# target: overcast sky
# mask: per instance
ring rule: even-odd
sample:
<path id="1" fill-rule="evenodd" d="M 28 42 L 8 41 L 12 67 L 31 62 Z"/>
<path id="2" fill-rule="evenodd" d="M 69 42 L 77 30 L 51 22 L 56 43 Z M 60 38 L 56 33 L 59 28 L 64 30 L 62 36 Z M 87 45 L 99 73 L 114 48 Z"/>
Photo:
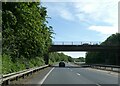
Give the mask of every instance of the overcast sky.
<path id="1" fill-rule="evenodd" d="M 118 1 L 120 0 L 42 0 L 42 5 L 46 7 L 47 7 L 48 15 L 52 19 L 48 19 L 50 25 L 52 26 L 55 33 L 53 41 L 78 41 L 76 42 L 85 41 L 85 42 L 87 41 L 102 42 L 108 37 L 112 34 L 118 32 Z M 85 52 L 81 53 L 77 52 L 63 52 L 66 54 L 71 56 L 75 58 L 83 56 L 85 56 Z"/>

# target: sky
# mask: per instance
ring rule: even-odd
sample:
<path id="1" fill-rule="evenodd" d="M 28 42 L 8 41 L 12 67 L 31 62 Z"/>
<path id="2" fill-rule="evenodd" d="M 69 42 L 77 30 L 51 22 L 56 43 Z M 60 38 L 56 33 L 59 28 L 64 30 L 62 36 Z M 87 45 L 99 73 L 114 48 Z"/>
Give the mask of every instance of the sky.
<path id="1" fill-rule="evenodd" d="M 106 38 L 115 33 L 118 32 L 118 1 L 120 0 L 42 0 L 42 5 L 47 8 L 47 13 L 48 17 L 52 17 L 47 19 L 49 23 L 53 28 L 55 34 L 52 36 L 54 37 L 53 40 L 55 43 L 68 42 L 72 42 L 77 43 L 82 42 L 86 43 L 87 42 L 93 42 L 97 43 L 98 42 L 102 42 L 106 40 Z M 67 55 L 74 57 L 72 58 L 85 57 L 86 52 L 62 52 L 65 53 Z"/>

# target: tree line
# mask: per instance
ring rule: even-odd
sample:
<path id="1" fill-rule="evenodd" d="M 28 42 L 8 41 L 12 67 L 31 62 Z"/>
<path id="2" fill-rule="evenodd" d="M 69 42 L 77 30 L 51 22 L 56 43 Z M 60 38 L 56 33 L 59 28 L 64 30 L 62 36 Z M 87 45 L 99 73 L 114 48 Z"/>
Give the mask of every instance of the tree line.
<path id="1" fill-rule="evenodd" d="M 47 14 L 47 12 L 46 7 L 43 7 L 40 2 L 2 2 L 2 57 L 0 55 L 0 58 L 2 58 L 2 69 L 3 74 L 5 74 L 18 71 L 23 70 L 27 68 L 30 68 L 38 66 L 45 65 L 46 62 L 45 55 L 49 53 L 49 48 L 51 47 L 52 41 L 52 34 L 54 34 L 54 32 L 52 28 L 52 26 L 50 26 L 48 21 L 46 19 L 50 17 Z M 54 52 L 49 54 L 49 60 L 50 64 L 52 64 L 56 62 L 64 60 L 65 61 L 72 61 L 72 58 L 69 56 L 65 55 L 62 53 L 61 53 Z"/>
<path id="2" fill-rule="evenodd" d="M 87 52 L 86 57 L 86 63 L 91 64 L 105 64 L 116 65 L 120 65 L 119 60 L 119 53 L 118 52 L 120 51 L 113 52 L 109 52 L 103 51 L 105 52 Z M 113 34 L 109 37 L 103 42 L 102 41 L 101 45 L 119 45 L 120 43 L 120 33 L 115 33 L 117 34 Z"/>
<path id="3" fill-rule="evenodd" d="M 81 57 L 77 58 L 73 58 L 75 62 L 85 62 L 85 58 L 84 57 Z"/>
<path id="4" fill-rule="evenodd" d="M 70 56 L 66 55 L 63 53 L 61 53 L 53 52 L 49 54 L 49 59 L 50 63 L 53 62 L 51 63 L 63 61 L 68 62 L 73 62 L 73 58 Z"/>
<path id="5" fill-rule="evenodd" d="M 8 73 L 25 69 L 26 65 L 30 67 L 39 66 L 44 64 L 45 63 L 44 58 L 44 54 L 48 53 L 49 48 L 52 42 L 52 35 L 53 33 L 52 26 L 49 25 L 47 19 L 48 15 L 47 14 L 46 8 L 42 6 L 39 2 L 2 2 L 2 41 L 2 51 L 3 69 L 3 73 Z"/>

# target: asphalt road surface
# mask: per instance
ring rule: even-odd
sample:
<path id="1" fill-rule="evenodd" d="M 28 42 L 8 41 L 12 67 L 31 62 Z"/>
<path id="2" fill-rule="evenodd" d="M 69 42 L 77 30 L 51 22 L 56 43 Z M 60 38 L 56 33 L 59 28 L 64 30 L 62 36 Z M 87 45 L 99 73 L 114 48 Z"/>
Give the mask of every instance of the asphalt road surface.
<path id="1" fill-rule="evenodd" d="M 118 83 L 118 74 L 116 73 L 112 73 L 95 69 L 87 68 L 81 68 L 75 65 L 68 63 L 66 63 L 66 67 L 58 67 L 58 65 L 56 65 L 53 67 L 48 68 L 45 73 L 44 71 L 42 72 L 44 73 L 38 74 L 30 80 L 27 81 L 27 84 L 41 84 L 43 86 L 50 86 L 48 85 L 55 86 L 65 86 L 63 85 L 72 86 L 119 86 Z M 41 77 L 41 75 L 43 75 L 45 76 L 43 76 Z"/>
<path id="2" fill-rule="evenodd" d="M 99 71 L 94 69 L 86 68 L 80 68 L 76 66 L 69 63 L 66 63 L 66 67 L 60 68 L 56 65 L 57 66 L 51 69 L 51 70 L 43 80 L 41 83 L 42 84 L 56 84 L 56 85 L 60 84 L 58 85 L 63 84 L 63 85 L 66 84 L 79 85 L 84 86 L 82 85 L 95 86 L 119 86 L 117 85 L 118 83 L 118 75 L 113 73 L 112 75 L 110 72 Z"/>

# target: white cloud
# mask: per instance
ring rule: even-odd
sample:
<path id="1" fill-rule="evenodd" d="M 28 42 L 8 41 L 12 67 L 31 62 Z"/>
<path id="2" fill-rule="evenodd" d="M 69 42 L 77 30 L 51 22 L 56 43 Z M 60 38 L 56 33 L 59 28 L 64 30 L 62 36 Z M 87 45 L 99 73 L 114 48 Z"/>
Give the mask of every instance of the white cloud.
<path id="1" fill-rule="evenodd" d="M 48 2 L 50 3 L 44 3 L 43 1 L 43 4 L 42 2 L 43 6 L 47 7 L 48 15 L 52 17 L 53 17 L 57 16 L 69 21 L 74 21 L 75 19 L 73 13 L 67 8 L 67 6 L 68 8 L 67 3 L 57 3 L 59 2 L 52 3 Z M 54 1 L 55 0 L 53 0 L 53 1 Z"/>
<path id="2" fill-rule="evenodd" d="M 103 34 L 112 34 L 114 33 L 119 29 L 117 28 L 118 24 L 118 1 L 120 1 L 120 0 L 83 0 L 85 1 L 81 0 L 50 0 L 47 2 L 61 2 L 62 3 L 58 3 L 50 6 L 52 7 L 50 8 L 49 9 L 50 5 L 48 8 L 48 12 L 51 11 L 52 11 L 52 12 L 55 17 L 56 15 L 66 20 L 71 21 L 76 21 L 76 19 L 79 23 L 79 21 L 89 25 L 88 29 L 93 30 L 99 32 Z M 106 25 L 106 26 L 101 24 L 101 22 L 106 23 L 110 25 L 112 26 L 110 26 Z M 69 4 L 71 3 L 65 3 L 62 2 L 74 2 L 75 3 Z M 46 1 L 48 0 L 44 0 L 42 1 Z M 69 9 L 70 7 L 71 5 L 71 9 Z M 100 22 L 99 24 L 97 23 Z"/>
<path id="3" fill-rule="evenodd" d="M 82 1 L 80 0 L 80 2 L 78 3 L 74 3 L 75 9 L 76 7 L 76 12 L 77 12 L 79 13 L 75 15 L 79 18 L 80 21 L 84 21 L 84 23 L 88 23 L 89 24 L 89 28 L 87 29 L 93 30 L 99 32 L 103 34 L 112 34 L 118 32 L 118 26 L 117 28 L 118 24 L 118 1 L 120 1 L 120 0 L 113 0 L 115 1 L 111 0 L 86 0 Z M 105 23 L 112 25 L 110 26 L 106 25 L 106 27 L 104 24 L 104 27 L 101 23 L 101 26 L 100 23 L 99 24 L 99 25 L 95 24 L 98 22 L 106 22 Z M 92 22 L 93 21 L 95 22 Z"/>
<path id="4" fill-rule="evenodd" d="M 112 34 L 118 32 L 118 30 L 116 26 L 90 26 L 89 29 L 92 30 L 99 32 L 102 34 Z"/>
<path id="5" fill-rule="evenodd" d="M 82 0 L 41 0 L 41 2 L 80 2 L 84 0 Z M 94 1 L 96 0 L 86 0 L 84 1 L 90 1 L 88 2 Z M 116 1 L 120 1 L 120 0 L 113 0 Z M 103 1 L 105 0 L 100 0 Z M 108 0 L 106 0 L 106 1 L 107 1 Z"/>
<path id="6" fill-rule="evenodd" d="M 59 10 L 59 15 L 63 18 L 67 20 L 74 20 L 74 17 L 71 12 L 70 12 L 66 10 L 63 9 Z"/>
<path id="7" fill-rule="evenodd" d="M 82 1 L 78 3 L 75 3 L 74 6 L 76 7 L 76 11 L 79 12 L 83 12 L 87 14 L 88 14 L 89 17 L 97 21 L 104 21 L 105 19 L 112 18 L 115 16 L 116 17 L 118 13 L 117 12 L 117 2 L 112 0 L 113 1 L 109 0 L 110 1 L 106 0 L 102 1 L 104 0 L 90 0 L 92 1 L 88 0 L 84 0 L 86 1 Z M 113 20 L 113 21 L 117 22 L 114 20 Z M 104 20 L 101 20 L 102 19 Z"/>

